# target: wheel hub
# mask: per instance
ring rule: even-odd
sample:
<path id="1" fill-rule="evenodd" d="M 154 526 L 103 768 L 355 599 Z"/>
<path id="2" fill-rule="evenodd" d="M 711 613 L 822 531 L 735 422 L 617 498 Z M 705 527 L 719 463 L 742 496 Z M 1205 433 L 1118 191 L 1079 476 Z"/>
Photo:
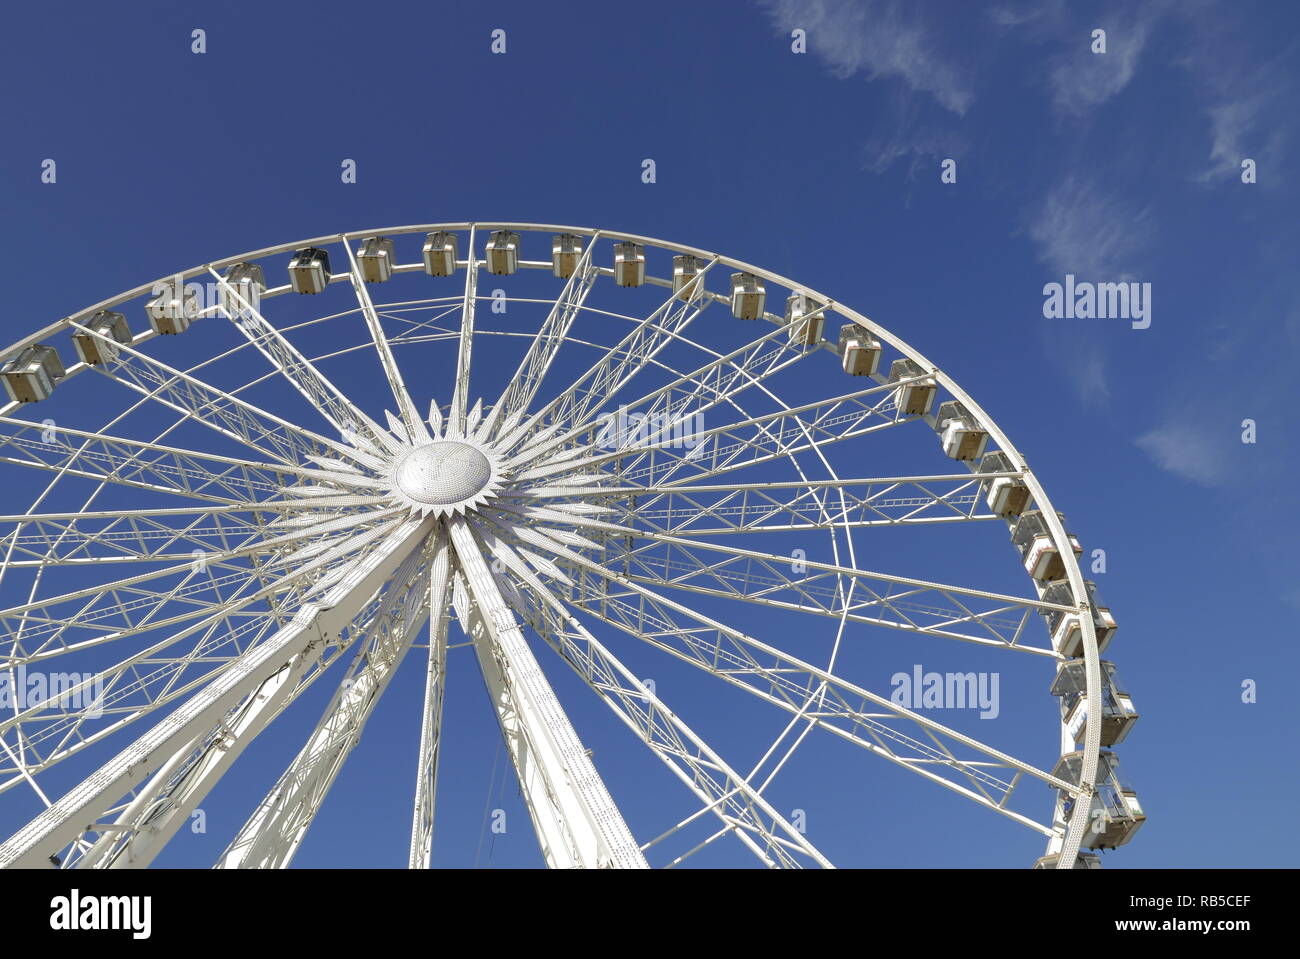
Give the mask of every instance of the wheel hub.
<path id="1" fill-rule="evenodd" d="M 394 475 L 394 481 L 398 489 L 409 498 L 421 504 L 439 506 L 449 506 L 467 502 L 478 496 L 490 483 L 493 473 L 492 465 L 486 455 L 474 445 L 456 440 L 439 440 L 410 450 L 398 463 Z"/>

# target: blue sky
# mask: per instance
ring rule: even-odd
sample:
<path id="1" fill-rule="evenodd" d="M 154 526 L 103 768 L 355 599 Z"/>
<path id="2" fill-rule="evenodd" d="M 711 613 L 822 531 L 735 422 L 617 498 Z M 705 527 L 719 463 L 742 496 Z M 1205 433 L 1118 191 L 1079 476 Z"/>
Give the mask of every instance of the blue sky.
<path id="1" fill-rule="evenodd" d="M 1105 548 L 1109 569 L 1095 578 L 1122 627 L 1111 651 L 1143 714 L 1121 756 L 1151 818 L 1134 842 L 1107 860 L 1127 867 L 1293 865 L 1297 787 L 1295 618 L 1300 614 L 1294 495 L 1300 333 L 1297 98 L 1300 94 L 1300 9 L 1288 4 L 1209 2 L 914 4 L 838 0 L 694 4 L 287 4 L 22 4 L 9 11 L 0 47 L 0 199 L 8 293 L 1 323 L 10 340 L 117 292 L 198 263 L 302 237 L 402 223 L 502 220 L 592 225 L 679 241 L 766 266 L 853 306 L 933 358 L 981 403 L 1023 452 L 1088 549 Z M 1038 853 L 1034 836 L 837 744 L 812 749 L 786 789 L 809 813 L 809 835 L 843 865 L 1027 865 Z M 422 676 L 415 656 L 395 682 L 299 856 L 298 865 L 402 865 Z M 538 859 L 469 656 L 453 650 L 452 682 L 436 863 L 532 866 Z M 160 863 L 208 864 L 316 720 L 328 691 L 321 685 L 208 801 L 211 834 L 184 838 Z M 1120 319 L 1044 319 L 1043 287 L 1065 278 L 1151 283 L 1152 326 L 1139 331 Z M 610 779 L 642 776 L 632 739 L 588 715 L 574 718 Z M 1055 707 L 1044 687 L 1035 709 L 1013 714 L 1052 744 Z M 965 652 L 928 646 L 908 662 L 961 669 Z M 514 817 L 506 835 L 482 834 L 485 808 Z M 654 822 L 653 799 L 629 797 L 636 821 Z M 190 53 L 192 29 L 207 31 L 207 54 Z M 489 33 L 504 28 L 508 52 L 492 55 Z M 357 161 L 357 183 L 339 182 L 344 158 Z M 1258 703 L 1241 703 L 1243 680 L 1258 681 Z M 45 158 L 57 160 L 57 184 L 40 182 Z M 793 30 L 807 31 L 807 54 L 791 52 Z M 557 690 L 580 696 L 571 676 L 555 673 Z M 943 160 L 956 160 L 957 182 L 940 182 Z M 1257 443 L 1242 443 L 1242 420 L 1257 422 Z M 642 183 L 643 159 L 655 159 L 658 182 Z M 682 695 L 708 696 L 707 687 L 682 678 Z M 1089 50 L 1096 28 L 1106 30 L 1107 53 Z M 1255 160 L 1257 183 L 1242 183 L 1242 160 Z M 745 863 L 733 849 L 709 863 Z M 743 742 L 734 722 L 718 735 Z"/>

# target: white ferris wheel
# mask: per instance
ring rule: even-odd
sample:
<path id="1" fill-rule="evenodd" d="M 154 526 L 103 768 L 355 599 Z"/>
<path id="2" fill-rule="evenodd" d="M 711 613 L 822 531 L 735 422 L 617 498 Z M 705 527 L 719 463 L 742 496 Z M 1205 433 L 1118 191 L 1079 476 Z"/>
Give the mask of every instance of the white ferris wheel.
<path id="1" fill-rule="evenodd" d="M 453 223 L 356 232 L 280 245 L 205 264 L 98 303 L 11 344 L 0 372 L 10 398 L 0 415 L 0 455 L 6 477 L 0 642 L 0 866 L 116 869 L 150 865 L 258 737 L 277 736 L 276 719 L 323 679 L 327 705 L 314 728 L 214 863 L 219 867 L 288 867 L 401 663 L 414 661 L 424 680 L 418 748 L 410 753 L 410 867 L 430 865 L 441 748 L 458 733 L 443 717 L 446 682 L 482 682 L 545 864 L 556 867 L 670 867 L 728 845 L 748 862 L 777 867 L 832 865 L 839 833 L 798 822 L 779 790 L 794 777 L 811 790 L 819 765 L 799 762 L 812 743 L 830 742 L 839 778 L 858 765 L 887 768 L 1042 835 L 1041 867 L 1086 868 L 1130 838 L 1145 818 L 1113 752 L 1138 715 L 1103 653 L 1116 628 L 1079 566 L 1080 546 L 1018 450 L 979 405 L 932 361 L 868 318 L 793 280 L 716 253 L 619 232 L 541 224 Z M 1012 663 L 1036 680 L 1014 686 L 1014 743 L 989 743 L 955 711 L 893 695 L 889 677 L 901 662 L 942 662 L 950 649 Z M 621 782 L 578 733 L 577 711 L 599 714 L 660 776 Z M 874 652 L 922 643 L 925 652 L 872 665 Z M 1052 753 L 1019 758 L 1036 735 Z M 654 683 L 658 663 L 682 680 Z"/>

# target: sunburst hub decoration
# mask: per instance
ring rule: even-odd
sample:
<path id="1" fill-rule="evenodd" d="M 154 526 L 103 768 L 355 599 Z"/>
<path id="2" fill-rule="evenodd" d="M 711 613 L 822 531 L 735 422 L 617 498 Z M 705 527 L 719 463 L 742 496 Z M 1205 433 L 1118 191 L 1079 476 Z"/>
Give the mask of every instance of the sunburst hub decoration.
<path id="1" fill-rule="evenodd" d="M 482 506 L 495 492 L 497 487 L 497 473 L 489 450 L 465 439 L 441 439 L 410 448 L 395 459 L 391 477 L 394 496 L 406 502 L 413 510 L 444 515 Z"/>
<path id="2" fill-rule="evenodd" d="M 374 543 L 397 528 L 403 514 L 442 519 L 464 516 L 479 535 L 505 537 L 496 546 L 494 559 L 517 563 L 522 559 L 543 576 L 568 581 L 552 560 L 577 549 L 601 551 L 600 533 L 623 530 L 596 517 L 614 511 L 610 506 L 552 499 L 562 486 L 595 487 L 607 483 L 611 477 L 581 457 L 592 449 L 572 436 L 554 436 L 554 429 L 541 428 L 537 433 L 483 419 L 481 403 L 475 404 L 462 427 L 449 422 L 434 400 L 427 419 L 408 420 L 386 410 L 387 431 L 375 424 L 367 436 L 344 434 L 349 447 L 336 450 L 346 457 L 311 456 L 316 468 L 304 472 L 285 492 L 298 508 L 274 524 L 288 528 L 310 527 L 318 533 L 331 532 L 336 535 L 301 547 L 287 539 L 280 564 L 327 550 L 332 555 Z M 584 527 L 598 539 L 579 534 L 573 527 Z"/>

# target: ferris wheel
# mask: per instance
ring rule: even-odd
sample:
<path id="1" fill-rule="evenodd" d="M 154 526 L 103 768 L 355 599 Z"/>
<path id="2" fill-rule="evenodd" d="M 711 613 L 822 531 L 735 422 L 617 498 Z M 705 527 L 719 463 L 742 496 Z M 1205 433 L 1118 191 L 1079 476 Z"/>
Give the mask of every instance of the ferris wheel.
<path id="1" fill-rule="evenodd" d="M 1114 752 L 1138 715 L 1105 652 L 1116 623 L 1080 570 L 1081 546 L 1016 448 L 975 400 L 929 359 L 865 316 L 796 281 L 716 253 L 621 232 L 543 224 L 451 223 L 362 231 L 280 245 L 212 262 L 110 298 L 21 339 L 4 352 L 0 453 L 8 492 L 0 568 L 0 866 L 116 869 L 149 865 L 178 835 L 249 746 L 316 687 L 330 692 L 318 722 L 214 863 L 219 868 L 288 867 L 402 663 L 422 671 L 418 748 L 410 751 L 410 867 L 430 866 L 442 747 L 459 733 L 443 716 L 446 683 L 481 682 L 545 863 L 551 867 L 672 867 L 729 845 L 743 861 L 776 868 L 839 864 L 835 832 L 806 827 L 778 795 L 816 741 L 833 743 L 837 763 L 885 767 L 1042 836 L 1040 867 L 1087 868 L 1130 838 L 1146 818 Z M 923 644 L 930 663 L 959 648 L 1024 669 L 1010 743 L 987 742 L 952 709 L 890 691 L 892 668 L 871 658 L 897 642 Z M 621 782 L 579 733 L 579 719 L 613 727 L 660 775 Z M 1019 758 L 1040 737 L 1052 754 Z M 682 680 L 655 683 L 656 662 Z"/>

